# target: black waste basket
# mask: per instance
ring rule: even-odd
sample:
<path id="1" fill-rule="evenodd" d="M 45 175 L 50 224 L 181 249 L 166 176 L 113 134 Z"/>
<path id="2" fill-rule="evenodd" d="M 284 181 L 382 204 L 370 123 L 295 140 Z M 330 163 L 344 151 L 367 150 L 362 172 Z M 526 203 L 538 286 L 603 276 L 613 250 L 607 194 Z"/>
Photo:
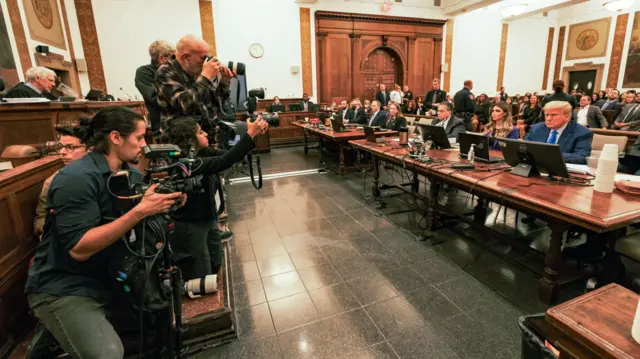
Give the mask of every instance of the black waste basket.
<path id="1" fill-rule="evenodd" d="M 545 313 L 537 314 L 520 317 L 518 321 L 522 333 L 521 352 L 521 359 L 558 359 L 558 357 L 549 349 L 545 346 L 545 338 L 541 338 L 528 327 L 526 323 L 528 319 L 544 319 Z"/>

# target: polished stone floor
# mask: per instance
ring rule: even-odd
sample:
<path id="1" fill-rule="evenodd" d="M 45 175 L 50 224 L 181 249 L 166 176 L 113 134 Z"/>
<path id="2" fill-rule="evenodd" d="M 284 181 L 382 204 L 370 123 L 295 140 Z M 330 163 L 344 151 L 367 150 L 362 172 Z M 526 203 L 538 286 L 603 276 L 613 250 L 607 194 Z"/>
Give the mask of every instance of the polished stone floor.
<path id="1" fill-rule="evenodd" d="M 229 218 L 233 233 L 231 259 L 239 339 L 199 354 L 199 358 L 462 358 L 520 358 L 520 330 L 516 319 L 522 315 L 542 312 L 547 307 L 538 301 L 536 292 L 542 257 L 521 252 L 507 245 L 478 235 L 459 224 L 440 230 L 428 241 L 418 241 L 419 227 L 424 225 L 423 215 L 416 212 L 391 214 L 420 204 L 392 190 L 385 193 L 386 208 L 378 212 L 369 196 L 371 179 L 359 172 L 343 176 L 325 173 L 265 181 L 263 190 L 257 191 L 248 183 L 229 187 Z M 271 154 L 261 156 L 266 173 L 315 168 L 318 164 L 318 154 L 304 155 L 301 147 L 274 149 Z M 515 213 L 495 207 L 486 224 L 509 231 L 536 246 L 535 240 L 544 230 L 544 224 L 515 226 Z M 440 200 L 455 209 L 464 210 L 470 208 L 472 200 L 464 193 L 450 191 Z M 386 183 L 402 180 L 397 173 L 387 169 L 380 179 Z"/>

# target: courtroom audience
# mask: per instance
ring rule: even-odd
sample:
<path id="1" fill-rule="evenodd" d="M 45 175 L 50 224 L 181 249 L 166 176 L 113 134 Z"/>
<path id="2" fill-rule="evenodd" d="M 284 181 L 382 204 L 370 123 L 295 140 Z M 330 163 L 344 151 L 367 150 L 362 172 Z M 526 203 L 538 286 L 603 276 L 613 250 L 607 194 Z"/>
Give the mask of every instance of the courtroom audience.
<path id="1" fill-rule="evenodd" d="M 523 113 L 522 118 L 527 127 L 527 128 L 531 126 L 540 121 L 540 114 L 542 109 L 538 103 L 538 96 L 531 96 L 528 106 L 525 107 Z"/>
<path id="2" fill-rule="evenodd" d="M 424 111 L 427 111 L 433 109 L 437 109 L 437 106 L 441 103 L 447 101 L 447 93 L 440 89 L 440 80 L 436 77 L 432 82 L 432 89 L 425 94 L 424 103 L 425 108 Z"/>
<path id="3" fill-rule="evenodd" d="M 389 94 L 386 90 L 386 88 L 384 84 L 380 84 L 379 88 L 379 92 L 376 94 L 375 98 L 380 104 L 382 108 L 386 108 L 390 99 Z"/>
<path id="4" fill-rule="evenodd" d="M 593 132 L 574 121 L 571 121 L 572 111 L 572 105 L 565 101 L 551 101 L 546 104 L 544 108 L 544 122 L 533 125 L 524 140 L 552 144 L 559 144 L 561 152 L 566 163 L 583 164 L 587 163 L 586 158 L 591 155 Z"/>
<path id="5" fill-rule="evenodd" d="M 508 98 L 509 100 L 509 97 L 507 93 L 505 92 L 505 88 L 503 87 L 501 87 L 499 95 L 500 97 L 500 101 L 508 102 L 507 101 Z"/>
<path id="6" fill-rule="evenodd" d="M 522 117 L 524 112 L 525 108 L 529 106 L 529 97 L 527 96 L 522 96 L 519 102 L 519 109 L 518 113 L 520 117 Z"/>
<path id="7" fill-rule="evenodd" d="M 615 111 L 620 107 L 620 103 L 618 99 L 619 93 L 617 89 L 610 89 L 608 93 L 600 99 L 598 103 L 594 104 L 602 110 L 611 110 Z"/>
<path id="8" fill-rule="evenodd" d="M 371 104 L 372 115 L 370 117 L 368 121 L 368 126 L 378 126 L 382 127 L 385 123 L 386 119 L 386 112 L 381 109 L 381 104 L 378 100 L 373 100 Z"/>
<path id="9" fill-rule="evenodd" d="M 439 104 L 438 109 L 437 117 L 432 123 L 432 125 L 436 125 L 445 128 L 445 132 L 448 138 L 453 138 L 457 139 L 459 133 L 466 132 L 466 128 L 465 124 L 462 119 L 457 117 L 453 116 L 453 108 L 451 103 L 446 102 Z"/>
<path id="10" fill-rule="evenodd" d="M 414 100 L 409 100 L 407 103 L 405 110 L 405 113 L 410 114 L 417 114 L 417 109 L 418 111 L 416 104 Z"/>
<path id="11" fill-rule="evenodd" d="M 591 128 L 600 128 L 607 129 L 607 122 L 601 110 L 597 106 L 591 105 L 591 97 L 587 95 L 583 95 L 580 99 L 579 108 L 573 110 L 573 120 L 577 121 L 580 125 Z"/>
<path id="12" fill-rule="evenodd" d="M 348 114 L 349 110 L 348 105 L 346 100 L 342 100 L 340 104 L 338 114 L 338 118 L 342 120 L 344 122 L 348 122 L 349 120 Z"/>
<path id="13" fill-rule="evenodd" d="M 591 104 L 594 105 L 600 100 L 600 98 L 599 94 L 594 92 L 591 96 Z"/>
<path id="14" fill-rule="evenodd" d="M 614 128 L 624 130 L 637 131 L 640 127 L 640 104 L 636 102 L 636 97 L 633 92 L 628 92 L 623 95 L 624 103 L 620 108 L 619 116 L 615 117 L 614 124 Z"/>
<path id="15" fill-rule="evenodd" d="M 410 91 L 409 86 L 405 85 L 403 88 L 403 92 L 404 94 L 403 99 L 403 103 L 409 103 L 407 102 L 413 100 L 413 93 Z"/>
<path id="16" fill-rule="evenodd" d="M 512 98 L 508 97 L 503 101 L 507 104 L 510 105 L 514 104 L 513 103 L 513 102 Z"/>
<path id="17" fill-rule="evenodd" d="M 511 113 L 511 106 L 504 102 L 500 102 L 492 106 L 491 115 L 488 122 L 485 127 L 483 134 L 491 139 L 491 149 L 499 149 L 499 143 L 494 139 L 499 138 L 506 138 L 515 139 L 519 138 L 519 131 L 517 127 L 513 125 L 513 121 Z"/>
<path id="18" fill-rule="evenodd" d="M 364 104 L 364 111 L 366 115 L 370 115 L 372 114 L 371 107 L 371 102 L 367 99 L 365 99 Z"/>
<path id="19" fill-rule="evenodd" d="M 401 104 L 403 99 L 404 94 L 403 93 L 401 89 L 400 85 L 396 84 L 393 91 L 389 94 L 390 100 L 398 104 Z"/>
<path id="20" fill-rule="evenodd" d="M 391 129 L 397 132 L 401 128 L 405 128 L 407 123 L 405 118 L 404 118 L 400 108 L 400 104 L 393 102 L 389 103 L 389 113 L 386 119 L 386 121 L 382 127 L 387 129 Z"/>
<path id="21" fill-rule="evenodd" d="M 355 99 L 351 102 L 351 106 L 349 110 L 349 114 L 347 116 L 349 120 L 349 123 L 356 124 L 366 124 L 366 117 L 364 109 L 359 99 Z"/>
<path id="22" fill-rule="evenodd" d="M 476 132 L 481 131 L 487 122 L 490 115 L 492 104 L 488 99 L 488 95 L 484 94 L 479 95 L 477 99 L 475 109 L 474 116 L 472 119 L 473 131 Z"/>
<path id="23" fill-rule="evenodd" d="M 79 121 L 78 125 L 74 127 L 61 127 L 56 129 L 59 135 L 57 145 L 58 151 L 65 165 L 81 158 L 87 153 L 86 143 L 88 135 L 88 130 L 90 119 L 86 117 L 82 117 Z M 38 201 L 36 212 L 36 216 L 34 220 L 34 233 L 39 237 L 42 235 L 46 216 L 47 195 L 52 181 L 58 172 L 57 170 L 55 173 L 45 180 Z"/>
<path id="24" fill-rule="evenodd" d="M 56 83 L 56 72 L 45 67 L 37 66 L 27 70 L 25 74 L 25 82 L 21 82 L 6 92 L 4 98 L 45 98 L 52 101 L 58 99 L 51 92 Z"/>
<path id="25" fill-rule="evenodd" d="M 568 102 L 573 108 L 577 108 L 577 102 L 575 97 L 564 92 L 565 84 L 563 80 L 558 79 L 558 80 L 553 81 L 552 87 L 554 91 L 552 94 L 549 94 L 543 98 L 541 105 L 543 107 L 550 102 L 557 101 L 561 101 Z"/>

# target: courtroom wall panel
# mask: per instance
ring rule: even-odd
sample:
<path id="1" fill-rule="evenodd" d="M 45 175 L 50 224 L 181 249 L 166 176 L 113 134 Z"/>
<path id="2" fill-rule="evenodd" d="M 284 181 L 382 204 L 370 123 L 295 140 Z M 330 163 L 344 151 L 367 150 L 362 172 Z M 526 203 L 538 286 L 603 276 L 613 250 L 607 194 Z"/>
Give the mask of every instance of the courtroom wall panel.
<path id="1" fill-rule="evenodd" d="M 359 98 L 372 100 L 379 84 L 384 83 L 388 88 L 395 83 L 409 86 L 416 96 L 423 95 L 430 89 L 433 78 L 440 77 L 442 49 L 443 20 L 437 20 L 330 12 L 317 11 L 315 15 L 316 23 L 316 54 L 319 101 L 329 103 L 343 99 Z"/>

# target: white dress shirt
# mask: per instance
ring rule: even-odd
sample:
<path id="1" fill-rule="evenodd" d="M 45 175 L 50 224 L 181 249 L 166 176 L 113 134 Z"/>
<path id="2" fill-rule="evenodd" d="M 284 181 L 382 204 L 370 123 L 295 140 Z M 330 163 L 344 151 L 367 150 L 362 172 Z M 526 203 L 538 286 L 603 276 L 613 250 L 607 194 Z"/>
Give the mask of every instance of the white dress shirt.
<path id="1" fill-rule="evenodd" d="M 445 120 L 437 123 L 436 125 L 442 127 L 444 127 L 446 129 L 448 122 L 449 121 L 451 117 L 450 117 Z"/>
<path id="2" fill-rule="evenodd" d="M 561 127 L 562 128 L 555 130 L 557 131 L 556 140 L 555 144 L 559 143 L 559 140 L 563 132 L 566 128 L 568 124 L 568 123 Z M 548 142 L 552 135 L 553 130 L 551 128 L 546 142 L 548 143 Z"/>
<path id="3" fill-rule="evenodd" d="M 390 100 L 396 102 L 397 104 L 401 104 L 402 102 L 403 93 L 399 91 L 395 91 L 395 90 L 390 93 Z"/>
<path id="4" fill-rule="evenodd" d="M 588 122 L 587 120 L 587 116 L 589 108 L 589 105 L 579 109 L 577 115 L 577 122 L 581 125 L 585 126 L 586 127 Z"/>

